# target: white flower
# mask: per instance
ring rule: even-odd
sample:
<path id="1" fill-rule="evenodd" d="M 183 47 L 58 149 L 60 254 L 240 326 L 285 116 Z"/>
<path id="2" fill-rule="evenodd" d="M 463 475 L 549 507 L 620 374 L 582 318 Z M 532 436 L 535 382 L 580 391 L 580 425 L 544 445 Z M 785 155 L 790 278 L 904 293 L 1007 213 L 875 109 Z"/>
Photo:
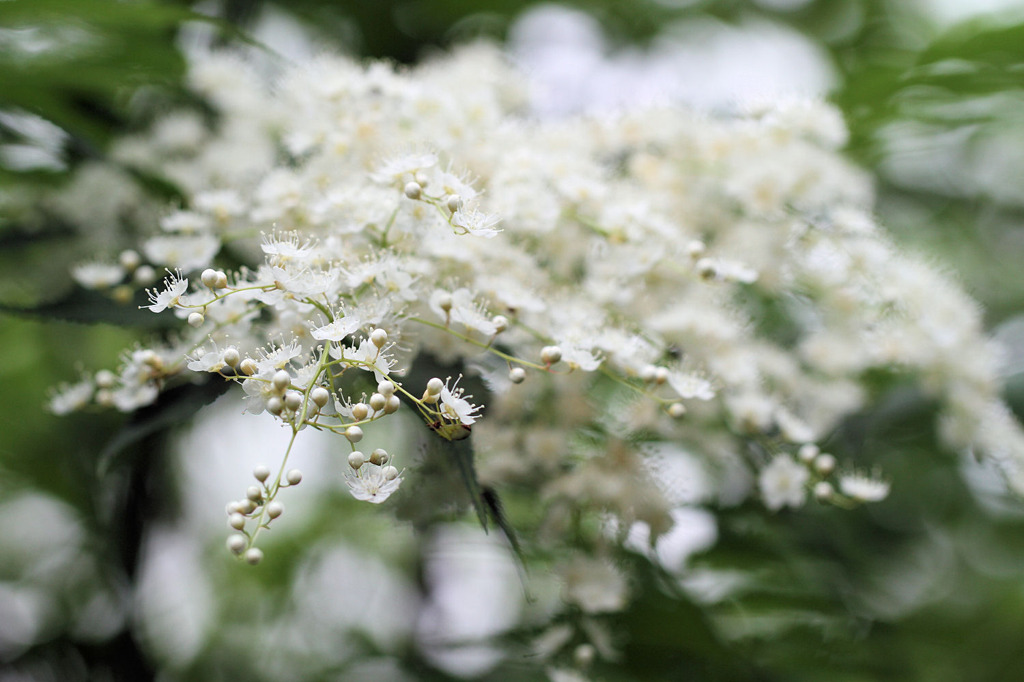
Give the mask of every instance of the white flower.
<path id="1" fill-rule="evenodd" d="M 361 320 L 356 317 L 351 315 L 346 315 L 336 319 L 327 324 L 312 330 L 311 335 L 318 340 L 327 340 L 337 342 L 342 340 L 353 333 L 361 327 Z"/>
<path id="2" fill-rule="evenodd" d="M 196 270 L 208 266 L 214 257 L 220 249 L 221 243 L 216 236 L 202 234 L 194 235 L 177 234 L 151 237 L 143 243 L 142 248 L 148 260 L 155 264 L 178 268 L 187 271 Z"/>
<path id="3" fill-rule="evenodd" d="M 94 387 L 93 383 L 87 379 L 73 384 L 62 384 L 51 397 L 49 403 L 49 410 L 56 415 L 64 415 L 84 407 L 92 398 Z"/>
<path id="4" fill-rule="evenodd" d="M 501 230 L 494 228 L 500 220 L 499 216 L 483 213 L 477 210 L 464 208 L 457 211 L 452 215 L 452 224 L 461 230 L 456 230 L 456 234 L 468 234 L 488 238 L 495 237 Z"/>
<path id="5" fill-rule="evenodd" d="M 349 346 L 343 346 L 339 349 L 332 347 L 330 351 L 331 358 L 343 358 L 348 361 L 353 361 L 354 365 L 366 371 L 373 371 L 378 382 L 382 381 L 389 373 L 395 362 L 391 357 L 375 345 L 367 338 L 363 338 L 357 348 Z"/>
<path id="6" fill-rule="evenodd" d="M 467 426 L 473 424 L 479 416 L 475 413 L 482 407 L 470 403 L 467 399 L 463 398 L 464 389 L 457 387 L 457 382 L 450 388 L 446 385 L 441 389 L 440 398 L 440 411 L 445 418 L 453 422 L 458 422 Z"/>
<path id="7" fill-rule="evenodd" d="M 149 289 L 147 292 L 151 304 L 147 306 L 143 306 L 155 313 L 161 312 L 169 308 L 173 308 L 180 304 L 181 300 L 188 288 L 188 280 L 181 277 L 180 271 L 174 273 L 170 273 L 165 280 L 165 289 L 159 292 L 155 289 Z"/>
<path id="8" fill-rule="evenodd" d="M 120 265 L 97 262 L 88 262 L 73 266 L 71 273 L 74 279 L 83 287 L 92 289 L 107 288 L 120 283 L 125 275 L 125 271 Z"/>
<path id="9" fill-rule="evenodd" d="M 674 371 L 669 373 L 667 380 L 670 386 L 676 391 L 680 398 L 687 399 L 693 398 L 706 401 L 714 398 L 715 392 L 709 381 L 694 374 L 678 371 Z"/>
<path id="10" fill-rule="evenodd" d="M 353 497 L 358 500 L 378 504 L 383 502 L 398 489 L 402 481 L 402 476 L 400 475 L 390 480 L 385 476 L 385 468 L 366 464 L 358 472 L 346 471 L 346 482 Z"/>
<path id="11" fill-rule="evenodd" d="M 759 481 L 759 486 L 765 506 L 774 511 L 786 506 L 799 507 L 805 502 L 806 492 L 805 487 L 809 479 L 809 472 L 805 467 L 795 461 L 787 455 L 779 455 L 774 458 L 771 463 L 760 472 Z"/>
<path id="12" fill-rule="evenodd" d="M 868 477 L 861 474 L 854 473 L 841 475 L 839 481 L 840 491 L 846 496 L 862 502 L 875 502 L 883 500 L 888 494 L 891 486 L 888 482 Z"/>

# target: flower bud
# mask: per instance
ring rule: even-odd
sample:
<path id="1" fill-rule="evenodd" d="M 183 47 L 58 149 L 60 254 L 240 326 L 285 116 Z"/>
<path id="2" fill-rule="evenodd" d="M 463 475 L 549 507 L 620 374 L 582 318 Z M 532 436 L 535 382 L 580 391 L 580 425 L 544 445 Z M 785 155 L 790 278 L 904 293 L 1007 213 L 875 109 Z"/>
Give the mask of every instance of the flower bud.
<path id="1" fill-rule="evenodd" d="M 227 366 L 234 368 L 238 366 L 241 359 L 239 351 L 234 348 L 226 348 L 223 353 L 222 358 Z"/>
<path id="2" fill-rule="evenodd" d="M 356 450 L 349 454 L 347 459 L 349 465 L 352 469 L 357 470 L 365 463 L 365 457 L 363 452 Z"/>
<path id="3" fill-rule="evenodd" d="M 401 402 L 397 395 L 392 395 L 387 398 L 386 404 L 384 410 L 385 414 L 392 414 L 398 410 L 401 406 Z"/>
<path id="4" fill-rule="evenodd" d="M 284 404 L 281 398 L 277 396 L 272 396 L 267 400 L 266 407 L 268 412 L 274 415 L 280 415 L 284 408 Z"/>
<path id="5" fill-rule="evenodd" d="M 818 500 L 825 501 L 831 498 L 834 492 L 833 486 L 828 481 L 820 481 L 813 487 L 813 494 Z"/>
<path id="6" fill-rule="evenodd" d="M 544 364 L 549 365 L 555 364 L 561 360 L 562 352 L 558 346 L 545 346 L 541 351 L 541 359 Z"/>
<path id="7" fill-rule="evenodd" d="M 671 404 L 668 408 L 668 414 L 672 417 L 676 419 L 682 418 L 687 412 L 686 408 L 684 404 L 680 402 L 676 402 Z"/>
<path id="8" fill-rule="evenodd" d="M 370 335 L 370 340 L 378 349 L 383 347 L 386 344 L 388 337 L 387 331 L 381 328 L 375 328 Z"/>
<path id="9" fill-rule="evenodd" d="M 523 382 L 526 378 L 526 374 L 525 370 L 521 367 L 513 367 L 509 372 L 509 379 L 512 383 L 519 384 Z"/>
<path id="10" fill-rule="evenodd" d="M 433 377 L 427 382 L 426 389 L 427 394 L 432 395 L 439 395 L 442 390 L 444 385 L 442 381 L 437 377 Z"/>
<path id="11" fill-rule="evenodd" d="M 125 250 L 120 253 L 118 259 L 119 264 L 126 270 L 131 271 L 135 270 L 141 263 L 141 257 L 136 251 L 128 249 L 130 250 Z"/>
<path id="12" fill-rule="evenodd" d="M 244 516 L 240 513 L 237 512 L 230 515 L 229 520 L 229 524 L 231 528 L 238 530 L 244 529 L 246 520 Z"/>
<path id="13" fill-rule="evenodd" d="M 251 376 L 258 371 L 258 366 L 256 362 L 250 358 L 244 358 L 239 364 L 239 369 L 241 373 L 247 376 Z"/>
<path id="14" fill-rule="evenodd" d="M 378 384 L 377 388 L 377 392 L 383 395 L 387 398 L 393 395 L 395 391 L 395 387 L 393 383 L 387 380 L 383 380 Z"/>
<path id="15" fill-rule="evenodd" d="M 300 470 L 296 469 L 292 469 L 286 473 L 286 479 L 289 485 L 297 485 L 301 482 L 302 478 L 302 474 Z"/>
<path id="16" fill-rule="evenodd" d="M 397 468 L 393 466 L 389 465 L 383 468 L 383 475 L 386 480 L 393 480 L 397 477 L 399 473 Z"/>
<path id="17" fill-rule="evenodd" d="M 822 475 L 827 475 L 835 469 L 836 464 L 836 460 L 834 456 L 827 453 L 822 453 L 814 461 L 814 467 L 817 472 Z"/>
<path id="18" fill-rule="evenodd" d="M 259 548 L 253 547 L 246 551 L 244 557 L 246 562 L 252 565 L 257 565 L 263 560 L 264 554 Z"/>
<path id="19" fill-rule="evenodd" d="M 254 468 L 253 474 L 256 479 L 260 482 L 265 482 L 269 477 L 271 472 L 265 465 L 259 465 Z"/>
<path id="20" fill-rule="evenodd" d="M 279 517 L 283 513 L 284 509 L 283 505 L 279 502 L 275 501 L 269 503 L 266 508 L 268 517 L 271 519 L 275 519 Z"/>
<path id="21" fill-rule="evenodd" d="M 389 457 L 387 452 L 382 448 L 378 448 L 373 450 L 370 456 L 370 463 L 380 466 L 388 462 Z"/>
<path id="22" fill-rule="evenodd" d="M 291 376 L 287 371 L 282 369 L 275 373 L 272 379 L 272 383 L 275 390 L 283 393 L 291 383 Z"/>
<path id="23" fill-rule="evenodd" d="M 406 197 L 413 200 L 417 200 L 421 197 L 422 189 L 421 185 L 417 182 L 411 181 L 406 184 L 404 188 L 404 193 Z"/>
<path id="24" fill-rule="evenodd" d="M 447 313 L 450 311 L 453 305 L 453 300 L 451 295 L 447 293 L 443 293 L 438 299 L 437 303 L 440 308 Z"/>
<path id="25" fill-rule="evenodd" d="M 446 197 L 446 206 L 451 213 L 455 213 L 457 211 L 462 207 L 462 199 L 456 194 L 451 194 Z"/>
<path id="26" fill-rule="evenodd" d="M 203 285 L 211 289 L 215 289 L 217 282 L 217 271 L 209 268 L 203 271 L 201 275 L 201 280 Z"/>
<path id="27" fill-rule="evenodd" d="M 805 443 L 798 449 L 798 458 L 805 463 L 811 463 L 820 453 L 820 449 L 816 444 L 810 443 Z"/>
<path id="28" fill-rule="evenodd" d="M 226 545 L 228 550 L 235 555 L 241 554 L 240 553 L 245 550 L 247 544 L 247 540 L 245 536 L 241 534 L 232 534 L 227 538 Z"/>
<path id="29" fill-rule="evenodd" d="M 311 399 L 318 407 L 323 408 L 328 403 L 330 396 L 330 392 L 325 388 L 321 386 L 318 386 L 311 391 L 310 395 Z"/>
<path id="30" fill-rule="evenodd" d="M 500 333 L 504 331 L 508 328 L 509 321 L 504 315 L 498 315 L 492 318 L 492 322 L 496 328 L 496 333 Z"/>
<path id="31" fill-rule="evenodd" d="M 361 421 L 367 418 L 369 413 L 369 409 L 367 405 L 361 402 L 356 404 L 352 406 L 352 412 L 353 418 L 357 421 Z"/>
<path id="32" fill-rule="evenodd" d="M 285 405 L 289 410 L 296 411 L 301 407 L 303 400 L 302 394 L 297 391 L 292 390 L 285 393 L 284 400 Z"/>
<path id="33" fill-rule="evenodd" d="M 254 503 L 258 502 L 262 500 L 262 492 L 259 487 L 255 486 L 249 486 L 246 491 L 246 497 Z"/>
<path id="34" fill-rule="evenodd" d="M 370 409 L 376 412 L 383 410 L 386 404 L 387 400 L 381 393 L 375 393 L 370 396 L 369 404 Z"/>
<path id="35" fill-rule="evenodd" d="M 345 437 L 352 443 L 356 443 L 363 439 L 363 430 L 358 426 L 349 426 L 344 433 Z"/>

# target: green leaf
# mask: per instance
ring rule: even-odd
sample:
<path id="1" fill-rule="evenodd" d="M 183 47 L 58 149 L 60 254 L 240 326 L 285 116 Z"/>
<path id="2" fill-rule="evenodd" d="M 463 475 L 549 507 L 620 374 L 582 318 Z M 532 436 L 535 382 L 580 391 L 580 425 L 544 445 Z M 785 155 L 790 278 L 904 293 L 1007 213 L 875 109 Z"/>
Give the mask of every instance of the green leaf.
<path id="1" fill-rule="evenodd" d="M 30 307 L 13 306 L 0 303 L 0 311 L 22 316 L 89 324 L 105 323 L 126 327 L 149 329 L 166 329 L 177 325 L 177 321 L 172 314 L 155 314 L 139 307 L 149 303 L 144 291 L 138 291 L 130 302 L 123 303 L 117 302 L 108 295 L 76 286 L 63 298 Z"/>

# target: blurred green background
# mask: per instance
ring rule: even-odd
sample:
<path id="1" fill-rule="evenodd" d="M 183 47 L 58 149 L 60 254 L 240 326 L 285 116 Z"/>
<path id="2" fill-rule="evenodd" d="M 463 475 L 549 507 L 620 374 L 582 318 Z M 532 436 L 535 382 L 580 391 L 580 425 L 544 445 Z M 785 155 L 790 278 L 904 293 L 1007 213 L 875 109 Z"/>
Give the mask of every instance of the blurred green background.
<path id="1" fill-rule="evenodd" d="M 214 395 L 184 403 L 173 412 L 124 418 L 95 414 L 56 418 L 44 411 L 47 389 L 87 368 L 111 366 L 140 330 L 80 320 L 105 318 L 102 301 L 59 304 L 71 290 L 68 266 L 112 243 L 125 225 L 93 225 L 84 233 L 66 221 L 53 196 L 82 197 L 69 191 L 82 167 L 127 175 L 139 194 L 166 197 L 169 188 L 107 158 L 112 138 L 144 129 L 167 104 L 189 102 L 182 49 L 197 40 L 273 53 L 306 44 L 405 63 L 473 37 L 512 38 L 521 59 L 542 71 L 530 50 L 559 44 L 566 26 L 551 17 L 589 16 L 602 33 L 596 51 L 608 62 L 665 53 L 666 41 L 688 45 L 731 30 L 784 36 L 821 63 L 803 65 L 829 75 L 824 95 L 842 109 L 852 133 L 846 154 L 877 177 L 878 218 L 904 246 L 930 254 L 985 306 L 987 325 L 1008 344 L 1007 396 L 1019 417 L 1024 411 L 1024 275 L 1024 3 L 994 3 L 968 12 L 963 2 L 887 0 L 582 0 L 553 6 L 515 0 L 213 1 L 9 0 L 0 3 L 0 306 L 1 380 L 0 511 L 0 679 L 286 679 L 257 652 L 278 642 L 295 568 L 273 561 L 255 578 L 202 555 L 233 588 L 208 617 L 204 638 L 179 660 L 134 618 L 140 554 L 154 531 L 186 513 L 170 448 L 177 424 Z M 725 600 L 693 600 L 650 566 L 638 600 L 615 624 L 626 634 L 619 663 L 595 670 L 596 680 L 1024 680 L 1024 505 L 1006 495 L 994 473 L 944 450 L 932 439 L 934 411 L 920 396 L 908 391 L 883 396 L 876 410 L 847 423 L 831 444 L 836 452 L 882 468 L 893 480 L 894 495 L 882 505 L 842 514 L 814 507 L 792 515 L 767 516 L 753 504 L 718 511 L 719 541 L 689 567 L 694 581 L 709 568 L 742 574 L 745 586 Z M 295 679 L 451 679 L 411 643 L 383 669 L 308 664 Z M 534 679 L 534 671 L 511 660 L 485 673 L 484 680 Z M 353 660 L 378 660 L 371 637 L 349 644 Z M 743 42 L 732 42 L 732 54 L 705 50 L 698 58 L 743 60 Z M 690 92 L 730 91 L 711 81 L 686 84 Z M 116 459 L 108 443 L 120 433 L 132 436 Z M 558 29 L 542 41 L 523 27 Z M 376 548 L 395 563 L 414 559 Z M 328 504 L 325 516 L 347 507 Z M 530 633 L 512 635 L 511 648 Z"/>

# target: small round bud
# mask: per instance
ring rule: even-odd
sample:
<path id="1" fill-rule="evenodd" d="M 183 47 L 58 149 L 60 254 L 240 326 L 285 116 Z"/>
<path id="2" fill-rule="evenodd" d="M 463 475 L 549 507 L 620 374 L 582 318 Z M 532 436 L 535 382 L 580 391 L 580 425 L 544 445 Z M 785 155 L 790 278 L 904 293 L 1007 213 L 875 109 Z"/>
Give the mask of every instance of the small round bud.
<path id="1" fill-rule="evenodd" d="M 238 530 L 244 529 L 246 520 L 244 516 L 240 513 L 237 512 L 230 515 L 229 520 L 229 524 L 231 528 Z"/>
<path id="2" fill-rule="evenodd" d="M 393 466 L 389 465 L 384 467 L 382 472 L 385 479 L 390 481 L 396 479 L 399 473 L 397 468 Z"/>
<path id="3" fill-rule="evenodd" d="M 348 464 L 352 469 L 357 470 L 365 463 L 365 456 L 363 452 L 357 450 L 352 452 L 348 456 Z"/>
<path id="4" fill-rule="evenodd" d="M 404 193 L 406 197 L 413 200 L 417 200 L 421 197 L 422 189 L 421 185 L 417 182 L 411 181 L 406 184 L 404 188 Z"/>
<path id="5" fill-rule="evenodd" d="M 215 289 L 217 282 L 217 271 L 209 268 L 203 271 L 201 275 L 201 280 L 203 285 L 211 289 Z"/>
<path id="6" fill-rule="evenodd" d="M 382 448 L 375 448 L 370 455 L 370 462 L 375 465 L 379 466 L 387 463 L 389 456 L 386 450 Z"/>
<path id="7" fill-rule="evenodd" d="M 544 364 L 549 365 L 555 364 L 561 360 L 562 352 L 558 346 L 545 346 L 541 351 L 541 359 Z"/>
<path id="8" fill-rule="evenodd" d="M 220 289 L 227 288 L 228 282 L 227 275 L 222 271 L 217 271 L 217 277 L 214 289 Z"/>
<path id="9" fill-rule="evenodd" d="M 123 268 L 129 271 L 135 270 L 141 263 L 141 257 L 136 251 L 128 249 L 123 251 L 119 254 L 118 261 Z"/>
<path id="10" fill-rule="evenodd" d="M 460 196 L 456 194 L 451 194 L 446 197 L 446 206 L 451 213 L 455 213 L 457 211 L 462 207 L 462 200 Z"/>
<path id="11" fill-rule="evenodd" d="M 369 403 L 369 407 L 375 412 L 383 410 L 386 404 L 387 400 L 381 393 L 375 393 L 370 396 Z"/>
<path id="12" fill-rule="evenodd" d="M 239 369 L 245 376 L 251 376 L 258 371 L 258 365 L 252 358 L 244 358 L 239 364 Z"/>
<path id="13" fill-rule="evenodd" d="M 344 433 L 345 437 L 352 443 L 356 443 L 360 441 L 363 437 L 363 430 L 358 426 L 349 426 Z"/>
<path id="14" fill-rule="evenodd" d="M 387 398 L 394 394 L 395 390 L 395 387 L 393 383 L 387 380 L 383 380 L 378 384 L 377 388 L 377 392 L 383 395 Z"/>
<path id="15" fill-rule="evenodd" d="M 694 265 L 698 274 L 702 279 L 709 280 L 715 278 L 717 275 L 717 268 L 713 260 L 706 258 L 702 258 Z"/>
<path id="16" fill-rule="evenodd" d="M 300 470 L 296 469 L 292 469 L 286 473 L 286 480 L 289 485 L 297 485 L 301 482 L 302 478 L 302 474 Z"/>
<path id="17" fill-rule="evenodd" d="M 646 383 L 650 383 L 655 381 L 657 373 L 658 368 L 653 365 L 647 365 L 640 371 L 640 378 Z"/>
<path id="18" fill-rule="evenodd" d="M 827 475 L 835 469 L 836 464 L 836 460 L 834 456 L 827 453 L 822 453 L 814 461 L 814 467 L 817 472 L 822 475 Z"/>
<path id="19" fill-rule="evenodd" d="M 816 498 L 823 501 L 830 499 L 833 495 L 834 491 L 833 487 L 828 481 L 821 481 L 816 483 L 813 489 L 813 493 Z"/>
<path id="20" fill-rule="evenodd" d="M 193 312 L 188 315 L 187 321 L 188 325 L 194 328 L 198 328 L 204 323 L 205 319 L 204 315 L 199 312 Z"/>
<path id="21" fill-rule="evenodd" d="M 387 331 L 381 328 L 376 328 L 371 332 L 370 337 L 371 342 L 378 348 L 382 348 L 386 344 L 388 337 Z"/>
<path id="22" fill-rule="evenodd" d="M 801 446 L 798 451 L 798 458 L 805 463 L 811 463 L 820 453 L 820 449 L 816 444 L 810 443 L 806 443 Z"/>
<path id="23" fill-rule="evenodd" d="M 226 512 L 229 516 L 234 513 L 240 513 L 241 509 L 240 503 L 236 501 L 231 501 L 226 506 Z"/>
<path id="24" fill-rule="evenodd" d="M 232 534 L 227 538 L 226 545 L 228 550 L 235 555 L 241 554 L 240 553 L 245 550 L 247 544 L 247 540 L 245 536 L 240 534 Z"/>
<path id="25" fill-rule="evenodd" d="M 241 360 L 239 351 L 235 348 L 229 347 L 223 351 L 222 358 L 227 366 L 234 368 L 238 366 Z"/>
<path id="26" fill-rule="evenodd" d="M 431 395 L 439 395 L 444 387 L 444 383 L 437 377 L 432 377 L 427 383 L 426 388 L 426 392 Z"/>
<path id="27" fill-rule="evenodd" d="M 318 407 L 322 408 L 328 403 L 330 396 L 330 392 L 325 387 L 319 386 L 311 390 L 310 396 L 312 400 Z"/>
<path id="28" fill-rule="evenodd" d="M 689 256 L 694 259 L 699 259 L 706 251 L 706 246 L 702 241 L 694 240 L 687 243 L 686 249 Z"/>
<path id="29" fill-rule="evenodd" d="M 658 385 L 662 385 L 666 383 L 669 376 L 669 372 L 667 368 L 663 367 L 656 367 L 654 377 L 654 383 Z"/>
<path id="30" fill-rule="evenodd" d="M 132 301 L 135 293 L 132 287 L 128 285 L 121 285 L 114 288 L 111 293 L 114 300 L 118 303 L 123 304 L 127 304 Z"/>
<path id="31" fill-rule="evenodd" d="M 687 412 L 686 408 L 684 404 L 680 402 L 676 402 L 671 404 L 668 408 L 668 414 L 672 417 L 676 419 L 682 418 Z"/>
<path id="32" fill-rule="evenodd" d="M 254 468 L 253 473 L 254 478 L 260 482 L 265 482 L 269 477 L 271 472 L 265 465 L 259 465 Z"/>
<path id="33" fill-rule="evenodd" d="M 286 393 L 284 397 L 285 406 L 290 410 L 295 411 L 299 409 L 303 402 L 303 395 L 297 391 L 291 390 Z"/>
<path id="34" fill-rule="evenodd" d="M 451 295 L 447 293 L 443 293 L 443 294 L 439 296 L 437 302 L 439 307 L 446 313 L 450 311 L 453 305 L 453 300 Z"/>
<path id="35" fill-rule="evenodd" d="M 523 382 L 526 378 L 526 374 L 525 370 L 521 367 L 513 367 L 509 372 L 509 379 L 512 383 L 519 384 Z"/>
<path id="36" fill-rule="evenodd" d="M 367 405 L 361 402 L 356 404 L 352 406 L 352 414 L 353 418 L 357 421 L 361 421 L 367 418 L 369 413 L 369 409 Z"/>
<path id="37" fill-rule="evenodd" d="M 255 502 L 248 498 L 243 500 L 239 501 L 239 509 L 242 514 L 247 515 L 252 513 L 256 510 L 257 506 Z"/>
<path id="38" fill-rule="evenodd" d="M 266 508 L 268 517 L 271 519 L 275 519 L 279 517 L 283 513 L 284 509 L 283 505 L 279 502 L 275 501 L 269 503 Z"/>
<path id="39" fill-rule="evenodd" d="M 429 176 L 422 171 L 417 171 L 414 176 L 415 181 L 422 187 L 426 187 L 429 183 Z"/>
<path id="40" fill-rule="evenodd" d="M 492 318 L 492 322 L 496 328 L 496 333 L 500 333 L 504 331 L 508 328 L 509 323 L 508 318 L 502 315 L 498 315 Z"/>
<path id="41" fill-rule="evenodd" d="M 401 406 L 401 402 L 397 395 L 391 395 L 387 400 L 384 410 L 385 414 L 392 414 L 398 410 Z"/>
<path id="42" fill-rule="evenodd" d="M 263 560 L 264 554 L 259 548 L 253 547 L 247 550 L 244 555 L 245 561 L 251 565 L 257 565 Z"/>
<path id="43" fill-rule="evenodd" d="M 157 274 L 154 268 L 148 265 L 141 265 L 134 271 L 133 278 L 136 283 L 140 285 L 148 285 L 154 283 L 157 277 Z"/>
<path id="44" fill-rule="evenodd" d="M 576 647 L 573 653 L 574 660 L 577 666 L 584 669 L 591 666 L 595 658 L 596 653 L 594 645 L 588 644 L 587 642 Z"/>
<path id="45" fill-rule="evenodd" d="M 115 374 L 109 370 L 101 370 L 96 373 L 94 378 L 97 386 L 101 388 L 111 388 L 115 385 L 117 378 Z"/>
<path id="46" fill-rule="evenodd" d="M 258 502 L 263 499 L 262 492 L 259 487 L 255 486 L 249 486 L 246 491 L 246 497 L 250 500 L 254 502 Z"/>
<path id="47" fill-rule="evenodd" d="M 266 408 L 269 413 L 275 415 L 280 415 L 284 408 L 284 402 L 279 396 L 271 396 L 267 401 Z"/>
<path id="48" fill-rule="evenodd" d="M 283 392 L 291 384 L 291 376 L 287 371 L 282 369 L 275 373 L 272 379 L 272 383 L 275 389 L 279 392 Z"/>

